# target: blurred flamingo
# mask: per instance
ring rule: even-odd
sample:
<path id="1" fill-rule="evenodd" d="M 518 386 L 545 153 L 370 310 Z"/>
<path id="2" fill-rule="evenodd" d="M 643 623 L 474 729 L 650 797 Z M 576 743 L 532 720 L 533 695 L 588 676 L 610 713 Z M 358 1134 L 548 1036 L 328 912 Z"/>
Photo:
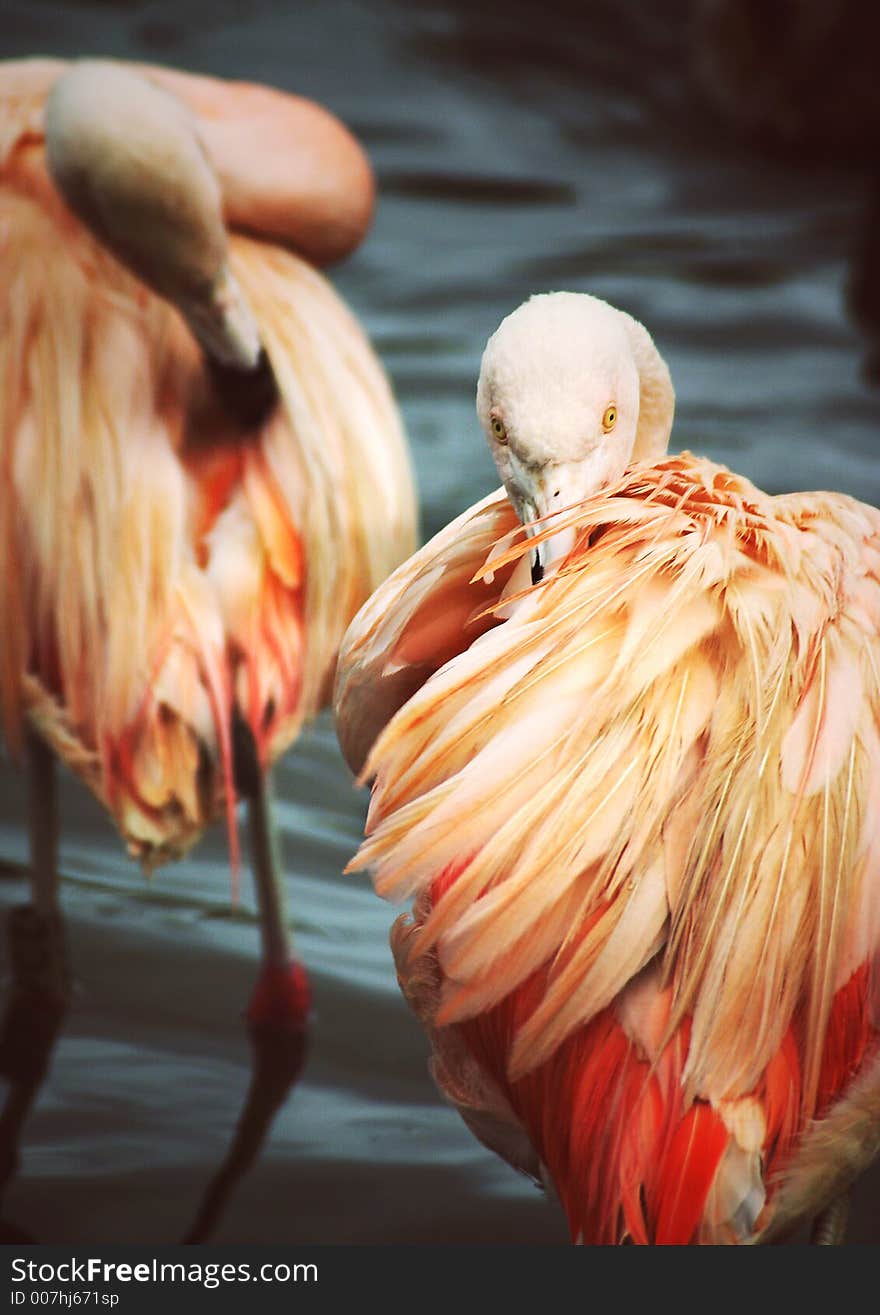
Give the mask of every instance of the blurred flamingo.
<path id="1" fill-rule="evenodd" d="M 374 782 L 365 842 L 350 867 L 371 869 L 380 895 L 416 900 L 391 933 L 401 987 L 432 1040 L 434 1077 L 478 1137 L 520 1169 L 554 1183 L 576 1239 L 590 1243 L 702 1243 L 772 1241 L 817 1215 L 816 1241 L 842 1238 L 847 1188 L 880 1147 L 880 1062 L 876 960 L 880 929 L 880 512 L 837 493 L 768 496 L 737 475 L 692 455 L 665 456 L 675 404 L 669 374 L 646 330 L 628 315 L 582 294 L 535 297 L 501 323 L 483 355 L 477 410 L 506 488 L 465 512 L 390 577 L 361 610 L 343 641 L 335 693 L 339 736 L 351 768 Z"/>
<path id="2" fill-rule="evenodd" d="M 265 88 L 107 62 L 34 60 L 0 65 L 0 565 L 0 691 L 7 743 L 24 754 L 29 779 L 32 903 L 11 916 L 12 995 L 0 1038 L 0 1064 L 11 1085 L 0 1127 L 4 1180 L 14 1169 L 22 1123 L 42 1079 L 70 995 L 58 896 L 54 755 L 62 759 L 95 793 L 146 870 L 186 852 L 211 820 L 224 810 L 237 867 L 235 800 L 248 799 L 263 965 L 248 1014 L 255 1050 L 255 1077 L 230 1154 L 204 1201 L 190 1241 L 209 1233 L 235 1180 L 251 1160 L 304 1060 L 308 981 L 292 953 L 270 807 L 269 768 L 328 699 L 340 636 L 357 607 L 414 545 L 415 504 L 404 436 L 385 376 L 355 320 L 311 263 L 339 258 L 359 242 L 372 216 L 372 175 L 360 149 L 341 124 L 315 104 Z"/>

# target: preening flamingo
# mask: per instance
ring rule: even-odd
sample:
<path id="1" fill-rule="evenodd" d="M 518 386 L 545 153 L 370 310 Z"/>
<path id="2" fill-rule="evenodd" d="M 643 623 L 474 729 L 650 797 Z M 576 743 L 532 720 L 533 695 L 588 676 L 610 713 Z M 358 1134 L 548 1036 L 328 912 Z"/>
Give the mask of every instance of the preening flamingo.
<path id="1" fill-rule="evenodd" d="M 12 1171 L 23 1119 L 38 1089 L 69 994 L 58 899 L 53 754 L 70 766 L 108 809 L 129 847 L 147 869 L 186 852 L 212 818 L 225 815 L 234 846 L 236 798 L 248 799 L 262 942 L 262 971 L 248 1011 L 256 1060 L 254 1083 L 234 1145 L 190 1237 L 209 1232 L 232 1183 L 253 1155 L 303 1061 L 309 986 L 293 958 L 270 816 L 269 768 L 329 697 L 339 639 L 356 609 L 414 544 L 415 501 L 405 440 L 386 378 L 358 324 L 311 262 L 335 259 L 357 244 L 371 219 L 373 177 L 359 147 L 333 116 L 306 101 L 264 88 L 99 61 L 72 64 L 34 60 L 0 66 L 0 611 L 0 691 L 7 742 L 29 765 L 33 903 L 12 916 L 12 998 L 0 1039 L 0 1063 L 11 1087 L 0 1125 L 4 1178 Z"/>
<path id="2" fill-rule="evenodd" d="M 629 316 L 586 295 L 558 293 L 533 298 L 501 323 L 483 355 L 477 411 L 506 489 L 465 512 L 395 572 L 359 612 L 342 645 L 335 697 L 340 738 L 350 766 L 373 784 L 366 840 L 350 867 L 370 869 L 380 895 L 416 902 L 394 925 L 392 941 L 401 988 L 432 1040 L 434 1077 L 478 1137 L 517 1167 L 554 1183 L 576 1238 L 589 1243 L 717 1243 L 780 1239 L 801 1221 L 821 1215 L 817 1241 L 842 1237 L 846 1189 L 880 1148 L 877 949 L 880 935 L 880 512 L 828 491 L 770 497 L 739 476 L 694 455 L 665 456 L 674 411 L 670 375 L 645 329 Z"/>

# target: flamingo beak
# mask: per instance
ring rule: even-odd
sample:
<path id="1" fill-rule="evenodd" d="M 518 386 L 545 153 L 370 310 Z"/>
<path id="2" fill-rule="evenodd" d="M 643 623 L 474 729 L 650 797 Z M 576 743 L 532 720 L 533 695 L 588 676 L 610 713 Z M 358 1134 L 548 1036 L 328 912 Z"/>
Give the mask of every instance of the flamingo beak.
<path id="1" fill-rule="evenodd" d="M 555 465 L 543 469 L 534 477 L 530 491 L 524 500 L 526 533 L 533 537 L 552 529 L 554 518 L 582 499 L 583 495 L 579 487 L 574 485 L 563 467 Z M 532 583 L 537 583 L 542 579 L 548 565 L 566 556 L 573 546 L 576 534 L 572 527 L 560 531 L 536 545 L 532 552 Z"/>

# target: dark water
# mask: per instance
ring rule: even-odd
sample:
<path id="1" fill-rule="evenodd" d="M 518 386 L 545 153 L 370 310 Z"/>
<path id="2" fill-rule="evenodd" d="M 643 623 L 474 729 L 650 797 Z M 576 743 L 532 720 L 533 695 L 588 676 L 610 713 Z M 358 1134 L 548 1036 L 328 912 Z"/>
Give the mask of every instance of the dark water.
<path id="1" fill-rule="evenodd" d="M 413 444 L 427 534 L 495 484 L 472 412 L 481 346 L 501 317 L 531 291 L 565 287 L 595 292 L 643 318 L 670 363 L 678 394 L 677 444 L 728 462 L 771 491 L 824 486 L 880 501 L 877 437 L 880 397 L 862 379 L 865 342 L 848 318 L 843 294 L 866 183 L 856 166 L 808 165 L 755 157 L 719 126 L 690 83 L 685 3 L 506 4 L 499 15 L 467 3 L 408 4 L 391 0 L 315 0 L 294 6 L 225 0 L 199 4 L 5 1 L 0 54 L 114 54 L 273 83 L 319 99 L 341 115 L 367 143 L 378 173 L 382 200 L 370 240 L 335 276 L 391 371 Z M 224 836 L 213 831 L 189 859 L 144 882 L 99 811 L 78 787 L 65 781 L 62 863 L 78 994 L 48 1085 L 30 1125 L 22 1174 L 6 1200 L 5 1215 L 43 1242 L 169 1241 L 180 1235 L 224 1144 L 247 1080 L 247 1045 L 238 1020 L 252 983 L 257 937 L 250 894 L 231 912 Z M 399 998 L 385 938 L 395 912 L 376 899 L 365 880 L 339 875 L 358 840 L 364 812 L 325 720 L 306 735 L 278 772 L 279 819 L 299 951 L 311 970 L 318 1008 L 309 1067 L 260 1164 L 240 1191 L 218 1236 L 223 1241 L 362 1242 L 563 1242 L 567 1234 L 559 1211 L 476 1144 L 435 1093 L 425 1070 L 426 1044 Z M 21 785 L 10 768 L 0 767 L 0 856 L 24 859 Z M 850 1237 L 880 1240 L 880 1177 L 863 1187 Z M 22 898 L 22 881 L 0 881 L 3 906 Z"/>

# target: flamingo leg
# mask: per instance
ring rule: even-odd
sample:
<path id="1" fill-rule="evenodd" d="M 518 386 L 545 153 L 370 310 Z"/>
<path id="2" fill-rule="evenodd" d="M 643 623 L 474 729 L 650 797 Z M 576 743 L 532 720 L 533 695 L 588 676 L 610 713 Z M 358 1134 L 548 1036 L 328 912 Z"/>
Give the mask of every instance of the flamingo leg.
<path id="1" fill-rule="evenodd" d="M 275 1117 L 303 1068 L 306 1052 L 309 993 L 305 969 L 292 958 L 291 938 L 287 922 L 279 845 L 271 814 L 271 782 L 256 770 L 243 793 L 248 796 L 250 844 L 262 939 L 262 970 L 247 1013 L 254 1058 L 249 1090 L 227 1156 L 206 1190 L 194 1223 L 183 1240 L 188 1243 L 204 1242 L 211 1236 L 238 1181 L 256 1160 Z"/>
<path id="2" fill-rule="evenodd" d="M 840 1245 L 844 1243 L 850 1208 L 850 1192 L 845 1192 L 837 1198 L 815 1219 L 811 1235 L 811 1243 L 815 1245 Z"/>
<path id="3" fill-rule="evenodd" d="M 23 1125 L 48 1071 L 52 1049 L 69 1006 L 70 982 L 64 939 L 64 927 L 59 905 L 57 784 L 54 757 L 43 741 L 30 731 L 25 744 L 29 826 L 31 903 L 13 908 L 6 923 L 11 970 L 11 987 L 7 1008 L 0 1027 L 0 1074 L 7 1080 L 8 1090 L 0 1118 L 0 1188 L 4 1187 L 17 1170 Z"/>

